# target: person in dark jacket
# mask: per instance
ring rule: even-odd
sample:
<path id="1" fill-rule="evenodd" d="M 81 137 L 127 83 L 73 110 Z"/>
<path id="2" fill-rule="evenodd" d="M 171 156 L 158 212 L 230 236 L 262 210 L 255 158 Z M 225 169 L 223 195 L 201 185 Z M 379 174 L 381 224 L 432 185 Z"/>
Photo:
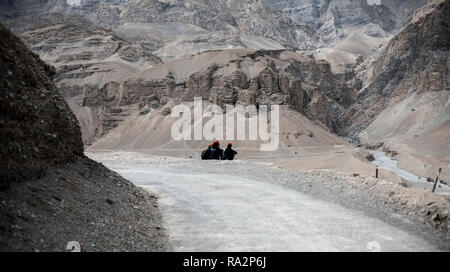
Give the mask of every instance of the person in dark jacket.
<path id="1" fill-rule="evenodd" d="M 211 158 L 211 151 L 213 144 L 210 144 L 208 148 L 201 153 L 201 159 L 204 160 L 210 160 Z"/>
<path id="2" fill-rule="evenodd" d="M 213 160 L 222 160 L 223 155 L 223 151 L 220 147 L 220 145 L 219 141 L 215 141 L 212 146 L 211 148 L 211 152 L 210 159 Z"/>
<path id="3" fill-rule="evenodd" d="M 232 143 L 228 143 L 227 147 L 224 152 L 223 155 L 223 160 L 234 160 L 234 158 L 237 153 L 236 151 L 232 149 Z"/>

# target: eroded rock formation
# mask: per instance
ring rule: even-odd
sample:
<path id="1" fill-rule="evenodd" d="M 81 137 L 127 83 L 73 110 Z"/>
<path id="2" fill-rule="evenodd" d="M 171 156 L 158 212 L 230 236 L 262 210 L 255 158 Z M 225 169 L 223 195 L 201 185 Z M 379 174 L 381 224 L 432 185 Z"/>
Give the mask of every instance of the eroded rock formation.
<path id="1" fill-rule="evenodd" d="M 322 123 L 333 131 L 339 131 L 341 116 L 353 102 L 352 98 L 353 90 L 341 77 L 332 73 L 327 62 L 317 62 L 311 55 L 301 56 L 292 51 L 281 51 L 227 50 L 229 51 L 206 52 L 185 60 L 168 62 L 132 75 L 120 81 L 111 81 L 101 85 L 81 86 L 60 85 L 60 89 L 65 94 L 67 99 L 82 123 L 88 124 L 92 120 L 97 120 L 94 134 L 85 134 L 85 140 L 88 142 L 104 135 L 135 111 L 146 111 L 162 109 L 168 100 L 185 101 L 193 101 L 194 97 L 201 97 L 205 100 L 222 106 L 226 104 L 257 105 L 268 105 L 273 104 L 288 105 L 312 119 Z"/>

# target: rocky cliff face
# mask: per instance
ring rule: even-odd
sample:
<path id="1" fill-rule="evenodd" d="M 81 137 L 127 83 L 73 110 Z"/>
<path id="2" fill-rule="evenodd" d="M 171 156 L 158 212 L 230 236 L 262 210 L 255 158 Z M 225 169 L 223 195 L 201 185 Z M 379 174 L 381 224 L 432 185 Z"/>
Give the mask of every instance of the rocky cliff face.
<path id="1" fill-rule="evenodd" d="M 365 33 L 370 36 L 377 37 L 392 35 L 410 21 L 415 10 L 426 4 L 426 0 L 420 0 L 404 1 L 400 0 L 388 1 L 360 0 L 298 0 L 288 1 L 266 0 L 267 3 L 275 8 L 282 10 L 297 22 L 305 23 L 314 25 L 319 32 L 326 43 L 333 44 L 343 40 L 351 33 L 354 28 L 365 28 Z"/>
<path id="2" fill-rule="evenodd" d="M 155 0 L 149 1 L 134 0 L 126 1 L 81 1 L 77 4 L 69 4 L 64 0 L 51 0 L 47 1 L 32 2 L 39 7 L 35 9 L 36 13 L 60 13 L 74 15 L 82 15 L 96 24 L 106 29 L 112 29 L 122 38 L 130 42 L 141 41 L 151 45 L 151 51 L 164 59 L 179 59 L 197 53 L 209 50 L 235 48 L 255 48 L 276 49 L 280 48 L 307 49 L 313 49 L 320 43 L 317 33 L 309 26 L 295 22 L 281 12 L 273 9 L 262 0 L 253 1 L 220 0 L 159 1 Z M 13 18 L 17 15 L 31 15 L 33 10 L 21 5 L 7 5 L 9 12 L 9 16 L 3 16 L 3 19 Z"/>
<path id="3" fill-rule="evenodd" d="M 193 101 L 194 97 L 201 97 L 205 100 L 224 106 L 225 104 L 258 105 L 274 104 L 287 105 L 315 120 L 321 122 L 331 130 L 338 130 L 340 126 L 340 117 L 352 102 L 352 88 L 348 86 L 343 78 L 332 73 L 328 63 L 318 62 L 310 55 L 301 56 L 292 51 L 237 50 L 206 52 L 191 58 L 162 64 L 135 74 L 121 81 L 112 80 L 104 84 L 95 86 L 83 92 L 74 87 L 66 85 L 59 87 L 69 101 L 74 101 L 71 105 L 82 124 L 97 124 L 90 130 L 86 130 L 84 135 L 87 142 L 97 139 L 116 127 L 129 116 L 136 112 L 147 114 L 152 111 L 166 111 L 169 101 Z"/>
<path id="4" fill-rule="evenodd" d="M 55 75 L 54 82 L 71 107 L 81 102 L 69 99 L 84 94 L 88 97 L 95 90 L 112 81 L 119 81 L 137 72 L 144 67 L 149 68 L 162 63 L 159 58 L 151 54 L 146 43 L 138 43 L 131 44 L 118 37 L 111 31 L 97 27 L 82 16 L 66 16 L 54 13 L 43 15 L 31 15 L 9 21 L 15 31 L 22 33 L 21 37 L 31 49 L 40 54 L 43 59 L 55 66 Z M 93 135 L 98 136 L 102 134 L 98 129 L 98 119 L 91 119 L 81 124 L 83 135 Z M 82 116 L 92 116 L 87 112 L 76 112 L 78 120 L 87 120 Z"/>
<path id="5" fill-rule="evenodd" d="M 416 23 L 417 22 L 422 18 L 426 16 L 432 12 L 438 5 L 445 1 L 446 0 L 428 0 L 427 4 L 418 9 L 414 12 L 414 16 L 412 20 L 412 23 Z"/>
<path id="6" fill-rule="evenodd" d="M 359 68 L 363 88 L 358 92 L 358 103 L 352 107 L 351 114 L 353 120 L 346 130 L 349 132 L 364 129 L 380 112 L 390 105 L 400 101 L 412 93 L 420 93 L 448 90 L 449 82 L 449 56 L 450 42 L 448 38 L 450 34 L 450 1 L 446 1 L 437 6 L 433 12 L 408 26 L 391 40 L 383 54 L 371 63 L 362 64 Z"/>

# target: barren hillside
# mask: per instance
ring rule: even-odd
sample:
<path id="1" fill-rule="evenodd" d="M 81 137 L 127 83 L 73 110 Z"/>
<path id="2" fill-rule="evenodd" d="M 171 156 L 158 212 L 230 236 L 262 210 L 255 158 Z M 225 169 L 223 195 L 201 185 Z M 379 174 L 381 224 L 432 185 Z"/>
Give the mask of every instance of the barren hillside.
<path id="1" fill-rule="evenodd" d="M 72 241 L 78 242 L 84 251 L 144 251 L 165 250 L 166 240 L 157 206 L 156 197 L 148 194 L 113 172 L 84 156 L 80 130 L 77 120 L 56 88 L 52 80 L 55 70 L 43 62 L 6 28 L 0 25 L 0 49 L 3 53 L 0 57 L 0 70 L 2 89 L 4 94 L 0 99 L 1 109 L 0 130 L 2 165 L 0 169 L 0 251 L 65 251 L 68 243 Z"/>
<path id="2" fill-rule="evenodd" d="M 381 56 L 368 66 L 365 78 L 365 88 L 360 91 L 358 101 L 361 107 L 355 107 L 352 118 L 354 122 L 350 129 L 360 126 L 364 128 L 369 125 L 360 135 L 363 144 L 376 145 L 383 142 L 387 147 L 400 153 L 400 166 L 425 177 L 432 177 L 436 175 L 438 168 L 443 168 L 444 179 L 449 179 L 450 152 L 450 141 L 448 124 L 450 117 L 449 107 L 450 79 L 449 71 L 450 33 L 450 1 L 445 1 L 437 6 L 435 10 L 419 20 L 411 24 L 396 36 L 389 44 L 385 52 Z"/>

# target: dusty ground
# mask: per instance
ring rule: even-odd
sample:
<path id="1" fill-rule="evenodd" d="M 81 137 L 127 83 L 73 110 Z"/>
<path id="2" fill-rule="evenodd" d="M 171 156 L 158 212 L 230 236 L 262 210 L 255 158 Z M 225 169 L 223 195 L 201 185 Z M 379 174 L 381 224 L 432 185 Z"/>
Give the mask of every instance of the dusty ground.
<path id="1" fill-rule="evenodd" d="M 369 199 L 375 197 L 384 209 L 409 215 L 413 215 L 415 221 L 424 223 L 433 228 L 446 232 L 450 229 L 449 223 L 450 197 L 447 190 L 441 188 L 437 188 L 437 195 L 431 192 L 431 184 L 419 184 L 410 182 L 387 170 L 379 169 L 379 179 L 375 179 L 375 171 L 376 167 L 368 162 L 366 158 L 367 152 L 359 148 L 349 148 L 341 150 L 326 152 L 322 150 L 321 152 L 300 155 L 296 157 L 273 159 L 257 159 L 253 161 L 271 162 L 283 169 L 312 175 L 320 180 L 327 179 L 337 182 L 343 188 L 352 190 L 363 195 L 370 193 L 367 197 Z"/>
<path id="2" fill-rule="evenodd" d="M 66 251 L 67 244 L 72 241 L 80 242 L 83 251 L 167 251 L 166 237 L 157 205 L 157 197 L 136 187 L 128 181 L 99 164 L 81 156 L 76 162 L 49 169 L 43 178 L 12 184 L 8 190 L 0 192 L 0 251 Z"/>
<path id="3" fill-rule="evenodd" d="M 323 177 L 338 182 L 345 188 L 350 187 L 365 194 L 370 191 L 371 197 L 375 195 L 379 202 L 383 204 L 383 209 L 387 209 L 395 212 L 400 211 L 405 214 L 414 214 L 414 220 L 425 223 L 434 228 L 438 228 L 446 233 L 450 228 L 449 223 L 450 197 L 447 190 L 438 187 L 435 195 L 431 191 L 432 183 L 420 184 L 411 182 L 402 178 L 393 172 L 383 169 L 379 169 L 379 179 L 375 179 L 375 172 L 376 166 L 370 164 L 366 158 L 367 152 L 363 149 L 359 148 L 347 149 L 336 151 L 322 152 L 295 157 L 272 160 L 274 164 L 283 169 L 311 174 L 314 176 Z"/>
<path id="4" fill-rule="evenodd" d="M 93 145 L 89 146 L 88 151 L 117 150 L 159 152 L 162 154 L 169 151 L 171 156 L 182 156 L 187 154 L 191 151 L 196 152 L 208 146 L 210 141 L 206 140 L 198 141 L 174 141 L 171 133 L 172 125 L 180 118 L 172 117 L 170 113 L 165 115 L 163 110 L 175 106 L 175 101 L 169 101 L 165 107 L 145 114 L 136 113 L 126 118 L 119 126 L 97 141 Z M 285 153 L 291 155 L 295 154 L 295 150 L 290 147 L 303 147 L 306 149 L 326 149 L 346 147 L 350 146 L 345 140 L 335 135 L 318 123 L 310 120 L 301 114 L 283 105 L 280 109 L 279 131 L 280 129 L 280 148 L 281 152 L 275 152 L 277 156 L 281 156 Z M 249 140 L 248 132 L 246 132 L 246 140 L 240 141 L 236 140 L 232 141 L 236 148 L 248 150 L 250 156 L 259 156 L 251 150 L 259 150 L 262 143 L 260 140 Z M 211 118 L 204 118 L 201 120 L 195 120 L 192 116 L 192 130 L 191 137 L 194 138 L 193 129 L 202 128 Z M 232 128 L 235 133 L 233 138 L 237 139 L 237 121 Z M 193 102 L 186 102 L 185 105 L 189 106 L 193 110 Z M 225 122 L 223 136 L 226 137 L 227 126 Z M 209 103 L 204 103 L 203 108 L 205 109 Z M 226 117 L 222 117 L 224 121 Z M 246 125 L 248 128 L 248 120 Z"/>

